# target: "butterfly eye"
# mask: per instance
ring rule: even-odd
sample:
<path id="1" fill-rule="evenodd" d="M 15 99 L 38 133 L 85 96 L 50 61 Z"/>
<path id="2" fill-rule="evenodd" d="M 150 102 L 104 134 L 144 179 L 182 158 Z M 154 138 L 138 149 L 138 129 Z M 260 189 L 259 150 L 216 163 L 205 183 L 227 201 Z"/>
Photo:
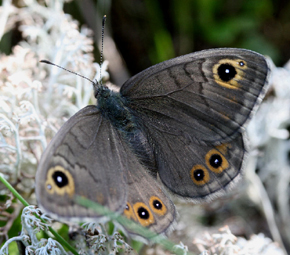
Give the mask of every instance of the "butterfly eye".
<path id="1" fill-rule="evenodd" d="M 159 198 L 155 196 L 151 196 L 149 203 L 152 210 L 152 211 L 158 215 L 162 216 L 167 212 L 167 208 L 166 207 Z"/>
<path id="2" fill-rule="evenodd" d="M 154 218 L 151 211 L 150 210 L 145 204 L 141 202 L 138 202 L 133 205 L 134 211 L 137 216 L 139 222 L 142 226 L 146 227 L 154 223 Z"/>
<path id="3" fill-rule="evenodd" d="M 212 149 L 206 154 L 205 158 L 207 166 L 213 172 L 218 174 L 222 172 L 229 167 L 229 164 L 225 157 L 217 150 L 216 149 Z"/>
<path id="4" fill-rule="evenodd" d="M 46 189 L 50 194 L 57 193 L 58 195 L 62 195 L 67 194 L 71 196 L 74 194 L 75 187 L 72 175 L 66 170 L 62 167 L 61 166 L 57 166 L 49 169 L 47 174 Z"/>
<path id="5" fill-rule="evenodd" d="M 210 178 L 208 171 L 204 166 L 200 165 L 195 165 L 191 170 L 191 178 L 194 183 L 199 186 L 203 185 L 209 182 Z"/>

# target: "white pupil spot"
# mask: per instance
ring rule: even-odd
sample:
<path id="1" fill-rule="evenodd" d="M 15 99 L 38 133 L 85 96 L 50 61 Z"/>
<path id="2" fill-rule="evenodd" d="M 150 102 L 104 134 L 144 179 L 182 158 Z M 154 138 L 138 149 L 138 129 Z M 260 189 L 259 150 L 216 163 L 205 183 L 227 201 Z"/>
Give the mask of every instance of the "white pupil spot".
<path id="1" fill-rule="evenodd" d="M 62 177 L 60 176 L 57 177 L 57 182 L 60 183 L 62 182 Z"/>
<path id="2" fill-rule="evenodd" d="M 231 70 L 227 69 L 226 68 L 225 73 L 230 73 L 230 71 Z"/>
<path id="3" fill-rule="evenodd" d="M 48 186 L 47 184 L 47 189 L 50 190 L 52 189 L 50 188 L 52 188 L 50 184 Z"/>

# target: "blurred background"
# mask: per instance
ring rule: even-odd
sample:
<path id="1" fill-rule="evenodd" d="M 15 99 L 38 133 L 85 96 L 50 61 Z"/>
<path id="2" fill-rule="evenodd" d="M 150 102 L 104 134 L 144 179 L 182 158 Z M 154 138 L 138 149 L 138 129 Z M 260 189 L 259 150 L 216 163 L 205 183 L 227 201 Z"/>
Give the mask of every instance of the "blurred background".
<path id="1" fill-rule="evenodd" d="M 71 14 L 82 25 L 86 25 L 94 31 L 95 42 L 99 42 L 101 27 L 101 17 L 107 14 L 106 34 L 111 36 L 120 54 L 123 63 L 128 73 L 114 74 L 113 68 L 111 68 L 113 82 L 121 85 L 128 76 L 135 74 L 152 65 L 177 56 L 204 49 L 219 47 L 236 47 L 250 49 L 271 57 L 276 65 L 282 66 L 290 57 L 290 2 L 286 0 L 261 0 L 257 1 L 243 0 L 162 0 L 75 0 L 67 2 L 64 6 L 64 12 Z M 21 38 L 21 34 L 17 31 L 17 25 L 1 39 L 0 50 L 8 54 Z M 22 1 L 13 0 L 14 5 L 21 5 Z M 95 55 L 96 61 L 99 62 L 99 54 L 96 49 Z M 111 46 L 104 44 L 105 49 Z"/>

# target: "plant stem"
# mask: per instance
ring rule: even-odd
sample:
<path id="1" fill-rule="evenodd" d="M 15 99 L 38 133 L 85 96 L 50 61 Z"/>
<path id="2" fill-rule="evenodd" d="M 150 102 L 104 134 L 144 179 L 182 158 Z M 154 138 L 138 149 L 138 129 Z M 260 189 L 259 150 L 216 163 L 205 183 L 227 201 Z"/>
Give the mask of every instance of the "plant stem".
<path id="1" fill-rule="evenodd" d="M 2 173 L 0 173 L 0 180 L 12 193 L 24 206 L 29 206 L 29 203 L 18 193 L 4 177 Z M 50 227 L 49 228 L 50 232 L 54 235 L 56 239 L 61 245 L 65 247 L 74 254 L 77 255 L 78 255 L 77 251 L 64 240 L 57 232 Z M 34 215 L 38 218 L 44 223 L 46 223 L 45 220 L 44 220 L 37 215 Z"/>

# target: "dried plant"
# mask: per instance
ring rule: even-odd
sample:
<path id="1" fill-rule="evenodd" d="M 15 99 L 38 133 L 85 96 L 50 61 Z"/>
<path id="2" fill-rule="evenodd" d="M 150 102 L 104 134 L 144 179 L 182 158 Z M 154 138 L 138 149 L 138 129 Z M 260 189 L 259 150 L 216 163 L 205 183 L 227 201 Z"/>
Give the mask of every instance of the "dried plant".
<path id="1" fill-rule="evenodd" d="M 72 114 L 93 101 L 92 85 L 86 80 L 58 69 L 39 63 L 40 59 L 48 59 L 53 62 L 83 75 L 93 80 L 100 79 L 100 65 L 93 62 L 93 43 L 90 30 L 84 27 L 80 29 L 78 23 L 63 11 L 63 1 L 48 1 L 45 6 L 35 1 L 24 1 L 22 9 L 12 5 L 10 1 L 4 1 L 0 9 L 1 23 L 0 36 L 16 24 L 20 24 L 19 29 L 22 34 L 23 39 L 18 45 L 14 47 L 11 55 L 7 56 L 3 54 L 0 55 L 0 127 L 1 131 L 0 138 L 0 172 L 18 191 L 22 196 L 32 204 L 36 204 L 34 193 L 34 178 L 38 162 L 45 147 L 60 127 Z M 1 230 L 2 242 L 7 238 L 7 234 L 13 222 L 17 217 L 22 207 L 17 201 L 11 202 L 9 191 L 0 182 L 1 195 L 8 197 L 5 204 L 1 206 L 1 218 L 6 224 Z M 26 233 L 25 221 L 28 217 L 25 213 L 27 207 L 23 210 L 22 217 L 23 230 L 19 237 L 15 237 L 12 241 L 21 240 L 27 247 L 28 251 L 39 248 L 38 253 L 44 253 L 50 247 L 58 247 L 62 252 L 56 250 L 56 254 L 63 253 L 63 249 L 51 239 L 43 240 L 37 244 L 37 238 L 30 233 L 35 232 L 36 228 L 32 232 Z M 109 76 L 106 70 L 108 64 L 105 60 L 102 66 L 102 79 L 107 80 Z M 7 252 L 7 246 L 11 241 L 11 239 L 0 249 L 3 254 Z M 7 207 L 14 208 L 12 215 L 7 211 Z M 30 211 L 29 217 L 34 217 Z"/>

